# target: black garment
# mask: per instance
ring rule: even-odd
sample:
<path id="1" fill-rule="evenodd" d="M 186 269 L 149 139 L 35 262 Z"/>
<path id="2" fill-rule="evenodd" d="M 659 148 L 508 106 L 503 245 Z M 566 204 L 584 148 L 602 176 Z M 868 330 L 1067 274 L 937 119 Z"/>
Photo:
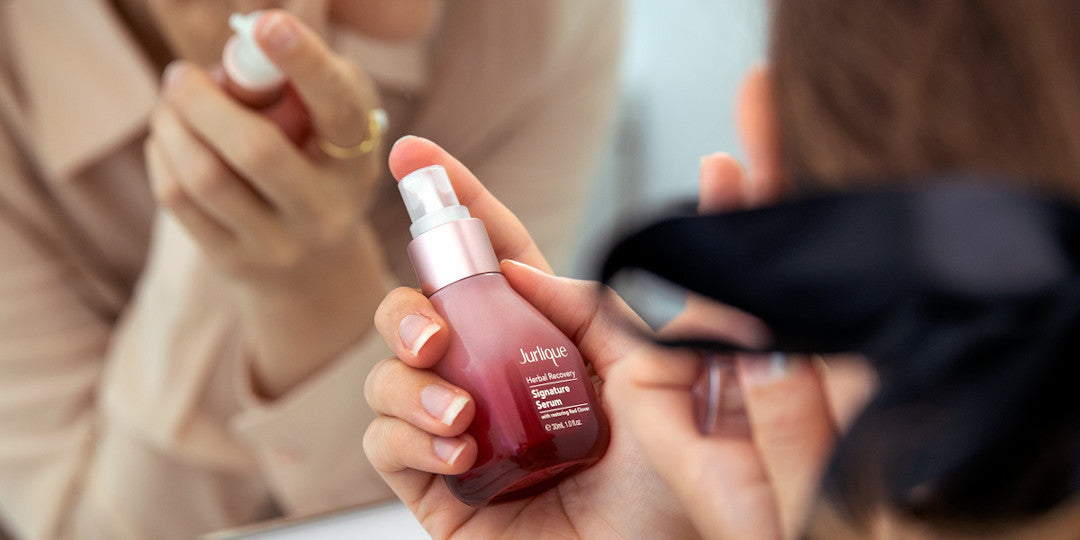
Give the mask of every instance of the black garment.
<path id="1" fill-rule="evenodd" d="M 672 217 L 649 226 L 617 243 L 601 271 L 605 282 L 622 269 L 641 268 L 688 289 L 759 316 L 774 332 L 773 351 L 818 353 L 857 352 L 867 356 L 881 375 L 881 390 L 839 445 L 825 483 L 828 493 L 858 515 L 884 496 L 893 506 L 927 520 L 1012 520 L 1040 513 L 1080 491 L 1080 209 L 1064 202 L 1004 187 L 998 182 L 969 177 L 941 178 L 919 182 L 919 187 L 812 196 L 759 209 L 717 215 Z M 735 345 L 702 337 L 667 344 L 710 350 L 743 350 Z"/>

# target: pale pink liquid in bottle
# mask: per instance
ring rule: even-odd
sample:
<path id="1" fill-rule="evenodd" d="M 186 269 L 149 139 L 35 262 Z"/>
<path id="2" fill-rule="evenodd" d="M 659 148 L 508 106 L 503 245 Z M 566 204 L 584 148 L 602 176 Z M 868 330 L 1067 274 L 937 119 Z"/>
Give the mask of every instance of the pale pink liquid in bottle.
<path id="1" fill-rule="evenodd" d="M 609 442 L 609 427 L 582 358 L 573 343 L 529 303 L 516 293 L 502 276 L 482 223 L 459 206 L 441 167 L 428 167 L 403 178 L 400 187 L 414 222 L 414 238 L 408 249 L 424 291 L 451 328 L 448 352 L 433 369 L 446 380 L 470 392 L 476 404 L 476 414 L 468 431 L 478 442 L 479 452 L 473 468 L 459 475 L 446 477 L 447 486 L 461 501 L 476 506 L 525 497 L 548 489 L 569 475 L 600 460 Z M 446 187 L 436 195 L 430 184 Z M 439 217 L 425 223 L 427 214 Z"/>

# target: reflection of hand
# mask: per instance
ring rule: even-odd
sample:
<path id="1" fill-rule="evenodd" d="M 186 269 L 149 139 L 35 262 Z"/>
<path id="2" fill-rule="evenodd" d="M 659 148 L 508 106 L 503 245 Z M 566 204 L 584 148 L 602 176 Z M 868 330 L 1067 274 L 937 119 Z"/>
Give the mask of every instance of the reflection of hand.
<path id="1" fill-rule="evenodd" d="M 382 293 L 379 252 L 362 217 L 378 172 L 378 152 L 350 160 L 330 159 L 311 149 L 297 149 L 274 123 L 244 107 L 223 92 L 207 73 L 191 63 L 175 62 L 166 72 L 163 99 L 153 114 L 146 155 L 156 197 L 194 237 L 211 263 L 240 285 L 250 335 L 265 392 L 277 395 L 360 337 Z M 339 146 L 353 146 L 368 137 L 368 110 L 378 105 L 373 84 L 353 64 L 333 54 L 313 31 L 285 12 L 275 11 L 261 18 L 255 35 L 270 58 L 281 68 L 310 115 L 314 133 Z"/>
<path id="2" fill-rule="evenodd" d="M 710 436 L 700 435 L 692 414 L 692 386 L 700 371 L 700 359 L 696 354 L 644 348 L 629 357 L 613 372 L 607 389 L 613 408 L 624 413 L 629 429 L 651 463 L 672 488 L 700 532 L 708 538 L 793 538 L 802 525 L 835 434 L 819 375 L 806 359 L 790 359 L 785 366 L 738 357 L 737 370 L 744 410 L 727 410 L 726 415 L 746 415 L 750 431 Z"/>
<path id="3" fill-rule="evenodd" d="M 317 255 L 338 249 L 350 242 L 377 173 L 376 155 L 348 161 L 330 159 L 295 148 L 271 123 L 228 98 L 201 68 L 179 61 L 166 70 L 164 99 L 153 115 L 147 151 L 154 186 L 159 199 L 188 228 L 213 260 L 239 278 L 285 280 Z M 281 67 L 309 111 L 316 134 L 341 146 L 353 146 L 368 137 L 367 111 L 378 103 L 370 83 L 351 63 L 334 55 L 312 31 L 283 11 L 262 17 L 256 35 L 272 60 Z M 291 38 L 274 37 L 283 29 Z"/>
<path id="4" fill-rule="evenodd" d="M 642 347 L 614 369 L 607 388 L 614 409 L 625 413 L 628 427 L 650 461 L 677 494 L 699 531 L 709 537 L 740 538 L 795 538 L 808 513 L 822 468 L 832 447 L 836 431 L 821 375 L 807 358 L 788 357 L 787 362 L 737 355 L 735 373 L 741 397 L 725 397 L 728 430 L 712 436 L 701 435 L 694 420 L 692 388 L 701 370 L 701 357 L 693 353 Z M 687 303 L 687 309 L 662 331 L 671 334 L 708 332 L 751 345 L 767 343 L 768 333 L 757 321 L 726 306 L 695 297 Z M 728 155 L 715 154 L 703 160 L 701 174 L 701 211 L 714 211 L 744 208 L 753 200 L 765 202 L 737 162 Z"/>
<path id="5" fill-rule="evenodd" d="M 644 463 L 636 445 L 629 439 L 620 410 L 604 406 L 612 425 L 610 446 L 600 462 L 536 497 L 476 509 L 456 500 L 438 474 L 460 474 L 471 467 L 476 455 L 476 442 L 464 433 L 476 411 L 469 395 L 427 370 L 445 354 L 449 330 L 428 299 L 415 290 L 402 288 L 390 293 L 376 314 L 376 326 L 396 356 L 378 364 L 365 383 L 366 397 L 380 416 L 368 427 L 364 448 L 373 465 L 433 536 L 466 538 L 558 536 L 565 537 L 677 537 L 690 531 L 670 492 Z M 632 317 L 625 305 L 612 296 L 599 297 L 590 283 L 551 276 L 542 256 L 517 218 L 489 194 L 466 168 L 432 143 L 411 137 L 398 143 L 391 154 L 391 168 L 397 178 L 422 166 L 437 164 L 445 166 L 461 202 L 485 222 L 498 257 L 513 258 L 546 270 L 541 270 L 505 260 L 500 267 L 512 287 L 574 340 L 583 356 L 589 360 L 602 380 L 635 344 L 615 316 Z"/>

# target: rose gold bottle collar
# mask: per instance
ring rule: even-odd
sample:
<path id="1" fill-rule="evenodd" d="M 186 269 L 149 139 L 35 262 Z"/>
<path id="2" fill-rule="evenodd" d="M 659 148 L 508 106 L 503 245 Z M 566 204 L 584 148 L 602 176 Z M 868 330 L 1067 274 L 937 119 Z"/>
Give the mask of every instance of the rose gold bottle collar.
<path id="1" fill-rule="evenodd" d="M 410 242 L 407 250 L 424 294 L 429 296 L 446 286 L 457 281 L 474 275 L 499 271 L 499 262 L 494 252 L 482 221 L 475 218 L 447 222 L 422 233 Z"/>

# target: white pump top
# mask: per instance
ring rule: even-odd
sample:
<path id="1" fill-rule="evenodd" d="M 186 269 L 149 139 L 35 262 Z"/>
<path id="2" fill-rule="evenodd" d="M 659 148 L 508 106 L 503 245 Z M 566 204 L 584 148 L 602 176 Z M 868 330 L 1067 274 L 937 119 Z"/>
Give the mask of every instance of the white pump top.
<path id="1" fill-rule="evenodd" d="M 237 13 L 232 14 L 229 19 L 229 25 L 235 33 L 226 46 L 223 64 L 231 79 L 240 85 L 254 89 L 274 86 L 282 83 L 284 79 L 282 72 L 262 51 L 255 39 L 254 32 L 255 23 L 264 12 L 256 11 L 245 15 Z"/>
<path id="2" fill-rule="evenodd" d="M 405 176 L 398 184 L 399 191 L 405 204 L 412 223 L 409 230 L 413 238 L 440 225 L 457 220 L 469 219 L 471 216 L 466 207 L 460 205 L 445 169 L 439 164 L 419 169 Z"/>

